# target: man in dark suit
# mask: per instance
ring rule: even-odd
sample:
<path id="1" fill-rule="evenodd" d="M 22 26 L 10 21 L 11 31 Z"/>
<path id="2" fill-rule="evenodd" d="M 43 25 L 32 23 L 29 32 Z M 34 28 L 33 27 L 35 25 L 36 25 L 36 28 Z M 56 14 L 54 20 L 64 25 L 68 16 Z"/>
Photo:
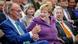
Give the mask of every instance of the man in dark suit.
<path id="1" fill-rule="evenodd" d="M 56 28 L 57 28 L 59 34 L 58 35 L 59 35 L 59 37 L 61 37 L 65 41 L 65 44 L 73 44 L 73 41 L 75 39 L 73 33 L 72 33 L 72 25 L 69 22 L 63 20 L 64 14 L 63 14 L 63 8 L 61 8 L 61 7 L 57 8 L 57 12 L 56 13 L 59 13 L 56 15 Z M 68 35 L 68 33 L 70 34 Z M 68 31 L 68 30 L 70 30 Z M 70 33 L 71 33 L 71 34 Z M 70 35 L 70 36 L 69 35 Z M 69 36 L 69 37 L 68 36 Z"/>
<path id="2" fill-rule="evenodd" d="M 76 0 L 68 0 L 68 6 L 69 4 L 68 8 L 67 8 L 71 18 L 74 22 L 74 24 L 76 27 L 75 31 L 75 35 L 77 35 L 78 31 L 78 27 L 77 29 L 78 25 L 78 17 L 77 19 L 75 12 L 74 14 L 76 5 Z"/>
<path id="3" fill-rule="evenodd" d="M 19 5 L 15 3 L 9 2 L 5 4 L 4 9 L 5 15 L 7 16 L 7 20 L 4 21 L 0 26 L 0 27 L 3 31 L 5 33 L 4 38 L 6 38 L 2 41 L 5 42 L 2 44 L 29 44 L 27 42 L 28 40 L 31 44 L 48 44 L 48 42 L 44 40 L 42 41 L 37 41 L 39 38 L 37 33 L 40 31 L 40 27 L 38 26 L 35 27 L 35 29 L 34 27 L 32 31 L 28 32 L 27 32 L 26 28 L 20 20 L 21 16 L 20 11 L 21 13 L 21 9 Z M 34 42 L 35 39 L 36 42 Z M 31 43 L 31 42 L 32 42 L 33 43 Z"/>
<path id="4" fill-rule="evenodd" d="M 60 5 L 63 9 L 64 16 L 63 19 L 65 22 L 65 23 L 68 22 L 67 25 L 68 23 L 72 25 L 68 25 L 72 27 L 71 31 L 72 29 L 75 36 L 76 34 L 76 30 L 72 28 L 76 27 L 72 24 L 74 24 L 74 20 L 72 18 L 71 20 L 71 14 L 69 12 L 67 8 L 68 6 L 68 0 L 59 0 L 59 3 Z M 72 16 L 73 18 L 75 15 L 74 13 L 74 16 Z M 73 13 L 72 11 L 71 13 Z M 76 17 L 75 16 L 75 18 L 76 18 Z"/>

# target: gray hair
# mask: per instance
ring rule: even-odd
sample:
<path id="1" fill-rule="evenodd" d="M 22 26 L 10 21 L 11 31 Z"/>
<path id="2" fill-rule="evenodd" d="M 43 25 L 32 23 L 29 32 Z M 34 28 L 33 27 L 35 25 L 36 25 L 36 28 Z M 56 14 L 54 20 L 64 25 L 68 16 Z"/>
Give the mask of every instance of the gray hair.
<path id="1" fill-rule="evenodd" d="M 10 13 L 12 6 L 13 3 L 11 2 L 6 2 L 6 3 L 3 8 L 3 12 L 8 15 Z"/>

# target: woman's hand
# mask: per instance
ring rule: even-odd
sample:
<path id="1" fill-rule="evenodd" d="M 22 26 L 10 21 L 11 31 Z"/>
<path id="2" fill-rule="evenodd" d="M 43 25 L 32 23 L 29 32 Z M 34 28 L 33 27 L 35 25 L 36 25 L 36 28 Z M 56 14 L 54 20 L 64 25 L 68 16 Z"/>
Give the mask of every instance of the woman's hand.
<path id="1" fill-rule="evenodd" d="M 36 24 L 36 26 L 32 29 L 32 33 L 37 34 L 41 31 L 40 25 Z"/>

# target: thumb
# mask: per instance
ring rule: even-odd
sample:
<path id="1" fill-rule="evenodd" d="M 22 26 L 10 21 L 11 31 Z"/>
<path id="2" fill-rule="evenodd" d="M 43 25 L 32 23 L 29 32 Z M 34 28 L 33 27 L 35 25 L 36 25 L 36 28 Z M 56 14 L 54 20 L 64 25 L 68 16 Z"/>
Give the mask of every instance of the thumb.
<path id="1" fill-rule="evenodd" d="M 39 31 L 40 33 L 41 29 L 40 25 L 36 24 L 36 29 L 38 33 Z"/>

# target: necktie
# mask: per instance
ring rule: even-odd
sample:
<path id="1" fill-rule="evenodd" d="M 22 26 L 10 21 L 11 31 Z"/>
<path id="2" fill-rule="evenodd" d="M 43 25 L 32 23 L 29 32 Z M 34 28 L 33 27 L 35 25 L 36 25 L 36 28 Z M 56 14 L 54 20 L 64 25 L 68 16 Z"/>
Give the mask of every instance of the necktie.
<path id="1" fill-rule="evenodd" d="M 15 25 L 16 23 L 18 33 L 21 35 L 25 34 L 20 25 L 20 22 L 16 22 Z M 24 41 L 23 44 L 30 44 L 30 42 L 28 41 Z"/>
<path id="2" fill-rule="evenodd" d="M 21 27 L 19 22 L 15 22 L 17 29 L 18 33 L 21 35 L 25 34 L 24 33 L 24 32 Z"/>
<path id="3" fill-rule="evenodd" d="M 59 22 L 59 23 L 63 29 L 67 37 L 67 38 L 71 38 L 72 36 L 74 42 L 75 40 L 75 38 L 72 32 L 68 26 L 62 21 L 63 22 Z"/>

